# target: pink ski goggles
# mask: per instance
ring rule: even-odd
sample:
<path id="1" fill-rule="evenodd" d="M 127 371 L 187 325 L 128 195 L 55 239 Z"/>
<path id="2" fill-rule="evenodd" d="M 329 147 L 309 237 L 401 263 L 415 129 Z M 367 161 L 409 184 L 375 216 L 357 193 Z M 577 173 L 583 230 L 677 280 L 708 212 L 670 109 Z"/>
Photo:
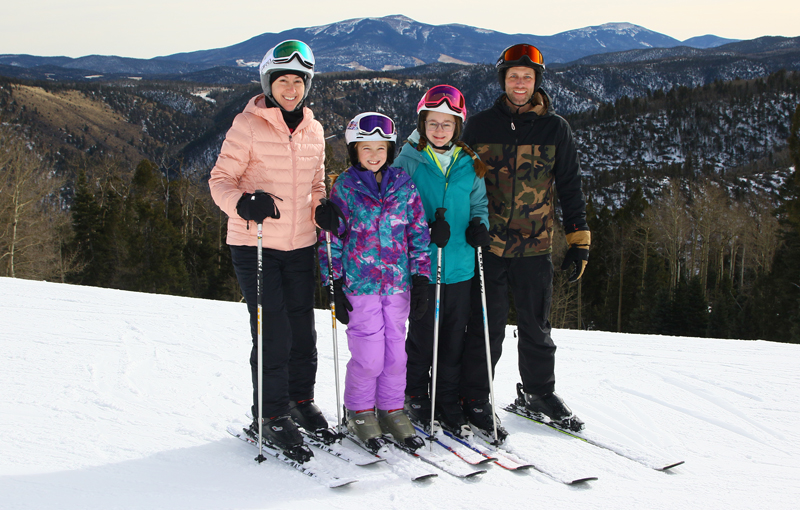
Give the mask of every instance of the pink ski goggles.
<path id="1" fill-rule="evenodd" d="M 423 105 L 427 108 L 436 108 L 446 101 L 451 109 L 455 112 L 466 116 L 466 108 L 464 96 L 457 88 L 449 85 L 437 85 L 428 90 L 420 102 L 418 109 Z"/>

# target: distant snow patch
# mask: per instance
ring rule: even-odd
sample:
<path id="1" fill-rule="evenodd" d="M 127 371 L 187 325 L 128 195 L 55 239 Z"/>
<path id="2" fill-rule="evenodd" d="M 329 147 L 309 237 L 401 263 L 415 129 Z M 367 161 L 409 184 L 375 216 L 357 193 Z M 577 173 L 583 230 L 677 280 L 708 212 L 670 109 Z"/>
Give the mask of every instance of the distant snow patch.
<path id="1" fill-rule="evenodd" d="M 258 67 L 261 63 L 258 61 L 245 62 L 244 59 L 238 59 L 237 58 L 236 63 L 238 67 Z"/>
<path id="2" fill-rule="evenodd" d="M 457 64 L 470 66 L 473 63 L 466 62 L 455 58 L 444 54 L 440 54 L 438 61 L 444 63 L 453 63 Z"/>
<path id="3" fill-rule="evenodd" d="M 370 70 L 370 69 L 362 65 L 356 61 L 352 61 L 352 62 L 345 64 L 338 64 L 347 67 L 353 70 L 366 71 Z"/>
<path id="4" fill-rule="evenodd" d="M 212 98 L 208 97 L 208 94 L 212 92 L 212 89 L 202 89 L 204 90 L 200 90 L 190 93 L 194 96 L 199 97 L 213 104 L 216 104 L 216 100 Z"/>

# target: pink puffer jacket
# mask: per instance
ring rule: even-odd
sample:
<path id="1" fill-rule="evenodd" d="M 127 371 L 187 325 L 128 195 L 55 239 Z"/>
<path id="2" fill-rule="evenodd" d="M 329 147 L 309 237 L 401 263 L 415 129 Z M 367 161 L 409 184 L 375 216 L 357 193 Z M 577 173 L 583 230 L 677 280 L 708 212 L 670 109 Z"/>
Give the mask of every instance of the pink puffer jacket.
<path id="1" fill-rule="evenodd" d="M 247 222 L 236 213 L 236 205 L 244 192 L 252 193 L 259 188 L 282 199 L 275 201 L 280 213 L 280 219 L 266 218 L 263 224 L 263 247 L 285 251 L 293 250 L 313 245 L 316 240 L 316 229 L 313 221 L 314 211 L 325 194 L 324 173 L 325 144 L 322 125 L 315 120 L 310 109 L 304 107 L 304 117 L 294 133 L 290 133 L 279 108 L 267 108 L 263 93 L 251 99 L 243 111 L 236 116 L 223 144 L 209 180 L 210 191 L 215 202 L 228 216 L 227 245 L 257 246 L 257 228 L 253 222 Z"/>

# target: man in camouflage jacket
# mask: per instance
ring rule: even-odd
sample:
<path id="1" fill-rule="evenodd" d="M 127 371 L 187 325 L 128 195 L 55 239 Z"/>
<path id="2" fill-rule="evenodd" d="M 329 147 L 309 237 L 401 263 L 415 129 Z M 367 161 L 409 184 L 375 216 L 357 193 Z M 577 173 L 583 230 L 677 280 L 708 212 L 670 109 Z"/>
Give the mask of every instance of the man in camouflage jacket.
<path id="1" fill-rule="evenodd" d="M 540 88 L 544 64 L 538 49 L 528 45 L 515 45 L 505 50 L 497 64 L 499 79 L 504 91 L 492 107 L 473 116 L 466 125 L 463 140 L 476 151 L 489 169 L 485 179 L 488 199 L 491 245 L 483 252 L 490 342 L 493 368 L 500 358 L 509 309 L 509 287 L 513 294 L 518 317 L 519 363 L 522 387 L 531 408 L 559 420 L 575 417 L 554 392 L 555 382 L 554 369 L 556 347 L 550 335 L 549 313 L 551 308 L 553 269 L 551 258 L 553 224 L 556 195 L 560 202 L 569 250 L 561 269 L 574 268 L 570 281 L 575 281 L 581 277 L 588 259 L 590 236 L 585 216 L 585 200 L 581 189 L 580 164 L 571 129 L 565 120 L 554 113 L 549 96 Z M 472 312 L 467 331 L 467 350 L 464 357 L 461 394 L 467 416 L 479 428 L 491 430 L 491 409 L 488 405 L 489 390 L 479 281 L 477 275 L 473 285 Z"/>

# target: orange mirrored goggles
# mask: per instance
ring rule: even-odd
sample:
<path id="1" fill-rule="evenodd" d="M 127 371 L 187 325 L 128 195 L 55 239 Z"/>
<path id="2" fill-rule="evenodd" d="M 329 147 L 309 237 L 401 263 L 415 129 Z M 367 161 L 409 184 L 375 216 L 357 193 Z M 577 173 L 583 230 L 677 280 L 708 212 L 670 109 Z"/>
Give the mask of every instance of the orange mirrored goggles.
<path id="1" fill-rule="evenodd" d="M 544 60 L 540 51 L 534 46 L 526 44 L 517 44 L 506 49 L 503 53 L 500 59 L 501 62 L 512 62 L 517 61 L 525 57 L 528 57 L 532 63 L 544 66 Z"/>

